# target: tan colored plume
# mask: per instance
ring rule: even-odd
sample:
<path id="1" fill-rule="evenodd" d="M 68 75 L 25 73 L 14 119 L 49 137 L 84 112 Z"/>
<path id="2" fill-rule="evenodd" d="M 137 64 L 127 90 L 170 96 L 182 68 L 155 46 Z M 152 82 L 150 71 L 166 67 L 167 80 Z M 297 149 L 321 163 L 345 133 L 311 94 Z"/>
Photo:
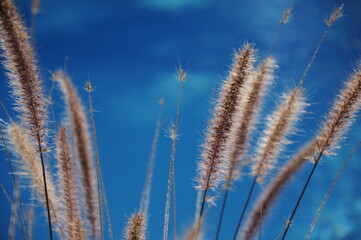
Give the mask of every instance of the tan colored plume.
<path id="1" fill-rule="evenodd" d="M 282 151 L 284 146 L 288 143 L 287 137 L 293 129 L 295 124 L 304 110 L 305 104 L 303 94 L 303 89 L 297 86 L 295 89 L 282 96 L 283 100 L 272 114 L 268 116 L 266 129 L 264 131 L 264 136 L 260 140 L 257 146 L 256 153 L 252 167 L 252 174 L 257 177 L 257 182 L 262 182 L 264 178 L 270 170 L 274 168 L 278 154 Z"/>
<path id="2" fill-rule="evenodd" d="M 7 125 L 5 130 L 10 150 L 18 157 L 17 164 L 22 178 L 28 178 L 31 183 L 30 187 L 32 187 L 36 192 L 38 196 L 38 199 L 44 206 L 46 209 L 46 202 L 44 190 L 44 183 L 43 179 L 42 168 L 36 148 L 36 144 L 33 139 L 28 136 L 25 129 L 21 126 L 15 123 L 12 123 Z M 47 171 L 47 179 L 48 191 L 49 203 L 52 217 L 55 222 L 58 223 L 59 216 L 59 208 L 56 194 L 55 189 L 51 175 L 49 171 Z"/>
<path id="3" fill-rule="evenodd" d="M 79 231 L 84 233 L 83 225 L 80 217 L 78 197 L 74 167 L 74 160 L 71 155 L 67 137 L 66 130 L 64 126 L 62 126 L 59 132 L 57 142 L 57 150 L 58 176 L 60 196 L 59 200 L 59 204 L 62 210 L 62 222 L 66 236 L 66 239 L 70 240 L 75 239 L 80 240 L 86 238 L 77 238 Z"/>
<path id="4" fill-rule="evenodd" d="M 290 21 L 291 16 L 292 12 L 292 8 L 290 7 L 289 7 L 285 9 L 283 16 L 280 22 L 281 25 L 283 25 L 288 22 Z"/>
<path id="5" fill-rule="evenodd" d="M 332 26 L 337 19 L 343 16 L 343 10 L 344 6 L 342 3 L 338 8 L 334 10 L 326 21 L 327 26 L 330 27 Z"/>
<path id="6" fill-rule="evenodd" d="M 209 121 L 209 125 L 206 133 L 205 142 L 203 145 L 201 160 L 198 164 L 198 180 L 197 189 L 204 191 L 201 210 L 202 211 L 205 201 L 212 199 L 207 196 L 207 190 L 215 190 L 222 181 L 224 176 L 222 169 L 224 169 L 224 157 L 225 145 L 231 126 L 231 118 L 235 111 L 237 99 L 245 80 L 250 74 L 253 69 L 253 64 L 255 60 L 255 49 L 249 44 L 246 44 L 235 54 L 233 66 L 227 79 L 222 84 L 222 88 L 213 114 L 213 118 Z"/>
<path id="7" fill-rule="evenodd" d="M 92 153 L 91 142 L 88 123 L 84 109 L 75 89 L 69 77 L 65 75 L 62 71 L 58 71 L 53 74 L 53 79 L 60 84 L 65 100 L 68 112 L 69 120 L 71 125 L 72 133 L 75 143 L 76 158 L 79 164 L 81 173 L 81 177 L 84 193 L 84 198 L 86 205 L 86 214 L 91 226 L 91 235 L 96 238 L 99 227 L 97 202 L 96 177 L 96 170 L 94 164 Z"/>
<path id="8" fill-rule="evenodd" d="M 231 187 L 231 182 L 236 180 L 240 177 L 240 173 L 243 163 L 243 158 L 246 152 L 251 134 L 257 121 L 260 108 L 266 90 L 274 78 L 273 73 L 276 67 L 275 60 L 271 57 L 269 57 L 264 60 L 251 77 L 247 78 L 237 100 L 236 112 L 232 118 L 232 125 L 229 133 L 227 146 L 228 148 L 225 156 L 227 160 L 226 168 L 225 170 L 226 188 Z"/>
<path id="9" fill-rule="evenodd" d="M 355 119 L 357 111 L 359 111 L 361 106 L 361 64 L 359 64 L 358 68 L 350 78 L 350 80 L 345 83 L 343 88 L 340 92 L 333 106 L 324 123 L 322 128 L 317 137 L 317 145 L 318 154 L 321 153 L 327 155 L 331 155 L 335 154 L 334 150 L 338 148 L 340 143 L 344 137 L 349 127 Z M 315 162 L 319 160 L 316 155 L 313 159 Z"/>
<path id="10" fill-rule="evenodd" d="M 130 219 L 128 221 L 125 231 L 125 239 L 128 240 L 145 240 L 146 238 L 146 230 L 147 220 L 145 214 L 141 212 L 139 212 L 137 213 L 132 215 Z"/>

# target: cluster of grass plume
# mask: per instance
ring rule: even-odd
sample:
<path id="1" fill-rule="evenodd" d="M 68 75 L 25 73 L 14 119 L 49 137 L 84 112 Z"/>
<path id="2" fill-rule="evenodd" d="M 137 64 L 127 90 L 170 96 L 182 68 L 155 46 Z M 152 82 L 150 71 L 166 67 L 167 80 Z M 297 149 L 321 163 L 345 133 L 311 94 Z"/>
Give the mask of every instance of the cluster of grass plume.
<path id="1" fill-rule="evenodd" d="M 278 29 L 264 59 L 258 62 L 256 45 L 246 43 L 234 53 L 233 64 L 226 79 L 221 84 L 215 108 L 212 112 L 201 149 L 201 158 L 198 163 L 196 182 L 198 197 L 194 223 L 185 234 L 184 240 L 198 240 L 209 235 L 205 226 L 209 212 L 214 210 L 215 202 L 222 196 L 222 203 L 215 238 L 222 239 L 222 220 L 230 214 L 227 210 L 227 198 L 235 182 L 240 181 L 249 166 L 253 179 L 246 194 L 246 202 L 238 204 L 241 210 L 234 226 L 234 239 L 250 240 L 257 236 L 261 239 L 261 228 L 273 204 L 281 194 L 283 189 L 302 167 L 308 163 L 314 164 L 298 198 L 291 215 L 284 226 L 282 239 L 285 239 L 296 214 L 297 210 L 320 160 L 326 155 L 335 155 L 361 107 L 361 66 L 357 67 L 339 92 L 330 111 L 326 116 L 320 129 L 313 139 L 292 156 L 283 166 L 279 167 L 278 161 L 282 152 L 291 142 L 291 136 L 296 132 L 297 124 L 308 106 L 303 85 L 320 48 L 335 21 L 343 15 L 343 4 L 326 19 L 327 27 L 296 86 L 282 94 L 276 108 L 267 116 L 264 131 L 259 131 L 257 124 L 260 120 L 265 97 L 268 93 L 276 76 L 275 71 L 278 67 L 274 58 L 270 55 L 282 28 L 290 20 L 291 8 L 285 10 Z M 14 188 L 12 198 L 0 182 L 1 187 L 10 204 L 12 213 L 9 226 L 9 239 L 15 239 L 15 232 L 19 231 L 23 240 L 32 240 L 33 205 L 39 203 L 45 211 L 49 228 L 49 239 L 55 238 L 68 240 L 105 239 L 103 226 L 107 226 L 109 239 L 113 239 L 109 208 L 102 176 L 92 99 L 93 86 L 88 81 L 84 88 L 88 92 L 90 127 L 87 113 L 73 83 L 65 71 L 58 70 L 52 75 L 63 96 L 66 115 L 60 124 L 52 129 L 48 123 L 49 98 L 45 97 L 43 83 L 39 76 L 34 52 L 29 40 L 29 36 L 12 0 L 0 0 L 0 18 L 1 46 L 4 56 L 4 67 L 7 71 L 13 99 L 18 116 L 15 120 L 9 118 L 2 121 L 0 128 L 3 148 L 6 153 Z M 151 233 L 152 229 L 147 229 L 149 221 L 149 211 L 158 140 L 163 122 L 162 111 L 164 100 L 160 99 L 160 110 L 152 143 L 142 195 L 139 207 L 128 220 L 122 238 L 129 240 L 145 240 Z M 179 91 L 175 119 L 170 128 L 171 150 L 164 219 L 163 240 L 169 239 L 169 216 L 173 215 L 173 239 L 177 240 L 177 212 L 175 166 L 177 140 L 179 134 L 182 93 L 187 74 L 180 66 L 178 72 Z M 348 162 L 360 146 L 359 142 L 336 176 L 317 212 L 306 236 L 308 239 L 331 192 Z M 26 217 L 20 193 L 19 182 L 31 191 L 37 202 L 31 201 Z M 269 184 L 253 202 L 254 189 L 269 179 Z M 40 1 L 34 0 L 32 10 L 34 24 Z M 46 160 L 55 156 L 57 166 L 51 166 L 52 161 Z M 257 137 L 256 144 L 252 145 L 251 139 Z M 279 171 L 273 177 L 270 173 L 275 170 Z M 250 202 L 254 206 L 247 212 Z M 107 220 L 105 224 L 103 214 Z"/>

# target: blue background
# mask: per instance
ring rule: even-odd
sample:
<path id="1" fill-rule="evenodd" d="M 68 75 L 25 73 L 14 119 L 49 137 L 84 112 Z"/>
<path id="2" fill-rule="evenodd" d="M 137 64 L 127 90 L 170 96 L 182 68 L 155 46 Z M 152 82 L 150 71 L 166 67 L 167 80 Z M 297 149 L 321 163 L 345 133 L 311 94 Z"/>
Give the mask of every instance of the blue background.
<path id="1" fill-rule="evenodd" d="M 68 71 L 87 106 L 86 93 L 82 88 L 88 78 L 96 88 L 93 96 L 96 118 L 100 156 L 115 238 L 119 239 L 122 235 L 126 220 L 138 208 L 152 139 L 159 107 L 157 103 L 162 96 L 165 100 L 164 124 L 161 132 L 155 169 L 148 230 L 148 239 L 162 239 L 165 200 L 171 143 L 167 136 L 171 120 L 175 118 L 178 85 L 175 70 L 179 62 L 188 70 L 189 76 L 185 84 L 181 111 L 180 134 L 176 155 L 176 175 L 179 238 L 192 225 L 196 195 L 195 188 L 196 165 L 213 97 L 231 64 L 232 49 L 240 47 L 246 41 L 257 44 L 259 60 L 263 58 L 277 30 L 282 13 L 286 7 L 293 6 L 292 20 L 284 26 L 273 53 L 278 63 L 277 78 L 268 97 L 264 113 L 269 113 L 283 91 L 293 87 L 301 75 L 326 27 L 324 20 L 341 1 L 322 1 L 256 0 L 252 1 L 216 0 L 107 0 L 77 0 L 45 1 L 41 2 L 40 13 L 36 19 L 36 32 L 34 42 L 42 77 L 48 90 L 51 86 L 50 73 L 63 66 L 66 58 Z M 304 84 L 307 89 L 307 101 L 310 105 L 303 119 L 298 125 L 299 131 L 292 138 L 293 142 L 281 156 L 280 162 L 284 162 L 296 149 L 316 133 L 324 114 L 329 108 L 338 89 L 357 64 L 361 51 L 361 1 L 347 0 L 345 4 L 345 16 L 337 22 L 331 30 L 312 67 Z M 351 161 L 333 192 L 312 235 L 313 239 L 357 239 L 361 237 L 361 190 L 359 186 L 361 167 L 359 151 Z M 325 158 L 320 165 L 304 198 L 289 234 L 289 239 L 303 239 L 316 211 L 339 168 L 361 136 L 360 120 L 348 135 L 337 157 Z M 310 163 L 283 193 L 263 229 L 263 239 L 274 239 L 281 230 L 292 208 L 311 165 Z M 246 174 L 230 195 L 221 239 L 231 239 L 251 178 Z M 1 192 L 0 197 L 0 239 L 6 239 L 10 212 L 10 206 Z M 33 239 L 48 239 L 47 225 L 41 208 L 37 208 Z M 206 222 L 206 239 L 213 239 L 220 208 L 212 208 Z M 1 152 L 0 171 L 0 180 L 11 194 L 12 185 L 5 156 Z M 31 21 L 29 0 L 15 1 L 28 27 Z M 1 74 L 0 97 L 10 109 L 12 100 L 8 97 L 7 78 Z M 56 118 L 61 120 L 64 116 L 60 94 L 55 91 Z M 259 126 L 262 130 L 265 117 L 261 117 Z M 256 194 L 266 186 L 267 182 L 256 189 Z M 27 199 L 28 194 L 24 193 L 22 198 Z M 6 119 L 2 111 L 0 117 Z"/>

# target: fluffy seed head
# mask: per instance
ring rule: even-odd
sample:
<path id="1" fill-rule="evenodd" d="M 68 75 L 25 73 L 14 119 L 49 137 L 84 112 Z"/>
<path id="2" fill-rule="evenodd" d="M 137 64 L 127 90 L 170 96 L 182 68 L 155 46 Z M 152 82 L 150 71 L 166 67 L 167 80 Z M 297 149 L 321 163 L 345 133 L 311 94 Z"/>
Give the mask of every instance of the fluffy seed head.
<path id="1" fill-rule="evenodd" d="M 213 191 L 218 186 L 223 179 L 224 174 L 222 172 L 224 162 L 224 158 L 223 158 L 227 136 L 230 130 L 231 124 L 231 118 L 236 108 L 236 103 L 241 89 L 245 80 L 250 74 L 253 69 L 253 64 L 255 60 L 254 56 L 255 52 L 254 48 L 249 44 L 245 44 L 242 49 L 235 54 L 232 68 L 227 79 L 223 82 L 222 87 L 212 119 L 210 120 L 205 139 L 205 143 L 203 145 L 202 158 L 198 165 L 198 183 L 197 188 L 200 190 L 212 189 Z"/>
<path id="2" fill-rule="evenodd" d="M 342 3 L 337 9 L 332 12 L 332 13 L 326 21 L 327 26 L 330 27 L 332 26 L 335 21 L 339 18 L 343 16 L 343 10 L 344 6 Z"/>
<path id="3" fill-rule="evenodd" d="M 29 40 L 29 36 L 19 15 L 11 0 L 4 0 L 0 2 L 0 45 L 4 52 L 5 59 L 4 64 L 7 74 L 10 79 L 10 85 L 12 89 L 12 95 L 15 99 L 16 109 L 20 114 L 21 121 L 25 124 L 28 130 L 29 134 L 41 144 L 43 145 L 42 150 L 46 150 L 45 137 L 47 133 L 46 124 L 47 116 L 46 109 L 47 101 L 43 94 L 42 84 L 39 78 L 38 71 L 35 59 L 34 52 Z"/>
<path id="4" fill-rule="evenodd" d="M 183 68 L 180 66 L 179 66 L 177 71 L 178 77 L 178 81 L 180 82 L 184 82 L 187 77 L 187 72 L 185 72 Z"/>
<path id="5" fill-rule="evenodd" d="M 31 184 L 30 187 L 34 189 L 38 195 L 38 199 L 43 205 L 46 209 L 46 207 L 43 176 L 41 163 L 36 149 L 36 144 L 33 139 L 28 136 L 25 129 L 21 126 L 15 123 L 12 123 L 7 125 L 5 130 L 7 139 L 10 149 L 18 159 L 17 162 L 18 171 L 21 177 L 25 179 L 29 179 Z M 56 223 L 58 223 L 59 209 L 55 189 L 51 175 L 48 170 L 46 176 L 49 203 L 50 207 L 50 212 Z"/>
<path id="6" fill-rule="evenodd" d="M 257 181 L 262 182 L 266 174 L 272 169 L 273 169 L 276 162 L 276 159 L 283 148 L 288 142 L 287 137 L 294 128 L 294 126 L 300 116 L 304 111 L 305 104 L 303 94 L 303 89 L 297 86 L 295 89 L 282 96 L 283 100 L 272 114 L 267 117 L 267 125 L 263 136 L 260 140 L 257 146 L 256 154 L 252 168 L 252 175 L 258 176 Z"/>
<path id="7" fill-rule="evenodd" d="M 97 203 L 96 176 L 96 172 L 93 160 L 89 128 L 85 112 L 80 99 L 69 77 L 65 75 L 62 71 L 56 71 L 53 76 L 54 81 L 59 82 L 62 91 L 64 95 L 69 117 L 70 125 L 71 123 L 73 137 L 75 141 L 76 158 L 79 164 L 81 172 L 81 177 L 84 193 L 86 205 L 86 214 L 91 225 L 92 233 L 94 237 L 97 235 L 98 225 Z"/>
<path id="8" fill-rule="evenodd" d="M 292 8 L 290 7 L 288 8 L 286 8 L 284 12 L 283 16 L 280 22 L 282 25 L 290 21 L 292 10 Z"/>
<path id="9" fill-rule="evenodd" d="M 274 59 L 271 57 L 267 57 L 254 72 L 250 77 L 246 79 L 238 99 L 235 113 L 232 118 L 232 126 L 229 135 L 227 144 L 228 148 L 225 155 L 227 163 L 225 171 L 227 183 L 226 188 L 231 187 L 231 181 L 235 181 L 240 177 L 240 173 L 243 163 L 243 159 L 247 149 L 250 136 L 258 119 L 258 115 L 263 98 L 268 87 L 271 84 L 274 77 L 273 72 L 277 66 Z"/>
<path id="10" fill-rule="evenodd" d="M 76 187 L 76 180 L 75 176 L 73 159 L 70 153 L 70 150 L 67 138 L 66 130 L 64 126 L 62 126 L 59 132 L 57 142 L 57 150 L 58 172 L 59 187 L 60 197 L 58 202 L 61 207 L 63 214 L 61 214 L 62 221 L 67 239 L 79 239 L 79 233 L 84 231 L 82 222 L 80 217 L 77 188 Z"/>
<path id="11" fill-rule="evenodd" d="M 347 130 L 353 121 L 355 120 L 356 114 L 360 109 L 361 105 L 361 63 L 358 68 L 350 78 L 350 80 L 346 82 L 344 88 L 340 92 L 332 108 L 323 125 L 323 128 L 318 135 L 317 140 L 317 146 L 318 152 L 323 154 L 330 155 L 334 154 L 334 150 L 338 148 L 340 142 L 344 137 Z M 316 161 L 317 158 L 313 159 Z"/>
<path id="12" fill-rule="evenodd" d="M 137 213 L 132 215 L 130 219 L 129 218 L 128 223 L 125 230 L 125 236 L 126 240 L 145 240 L 147 219 L 145 214 L 141 212 L 139 212 Z"/>

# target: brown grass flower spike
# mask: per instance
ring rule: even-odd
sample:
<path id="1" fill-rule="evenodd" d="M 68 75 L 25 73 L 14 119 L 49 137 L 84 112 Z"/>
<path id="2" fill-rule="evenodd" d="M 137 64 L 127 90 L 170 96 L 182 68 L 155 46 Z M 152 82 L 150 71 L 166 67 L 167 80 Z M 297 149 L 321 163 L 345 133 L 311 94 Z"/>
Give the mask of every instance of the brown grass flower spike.
<path id="1" fill-rule="evenodd" d="M 130 219 L 128 221 L 125 231 L 125 239 L 128 240 L 145 240 L 146 238 L 146 224 L 147 226 L 146 217 L 143 212 L 139 212 L 137 213 L 132 215 Z"/>
<path id="2" fill-rule="evenodd" d="M 77 225 L 83 226 L 80 216 L 78 197 L 76 186 L 74 183 L 76 182 L 75 175 L 73 159 L 70 153 L 70 150 L 67 138 L 66 130 L 64 126 L 62 126 L 59 132 L 57 142 L 57 153 L 58 169 L 59 189 L 61 197 L 59 199 L 60 205 L 62 209 L 62 221 L 66 235 L 66 239 L 70 240 L 75 239 L 80 240 L 82 239 L 76 238 L 79 230 L 83 232 L 85 229 L 76 229 Z"/>
<path id="3" fill-rule="evenodd" d="M 262 182 L 264 178 L 270 170 L 274 168 L 276 159 L 278 155 L 282 150 L 284 146 L 288 141 L 286 138 L 291 132 L 300 115 L 304 112 L 305 105 L 302 88 L 297 87 L 289 93 L 282 96 L 283 100 L 279 105 L 274 113 L 268 116 L 267 124 L 264 136 L 260 140 L 256 150 L 256 155 L 252 167 L 252 174 L 257 177 L 257 182 Z"/>
<path id="4" fill-rule="evenodd" d="M 229 189 L 234 181 L 238 180 L 241 175 L 241 170 L 244 163 L 243 159 L 246 153 L 250 136 L 257 121 L 258 115 L 263 98 L 268 87 L 273 79 L 273 72 L 276 67 L 275 60 L 271 57 L 267 57 L 250 77 L 246 79 L 237 101 L 236 111 L 232 118 L 233 123 L 230 130 L 227 144 L 228 148 L 225 154 L 226 161 L 224 173 L 225 185 L 225 190 L 222 207 L 217 230 L 216 239 L 219 237 L 223 216 L 227 201 Z"/>
<path id="5" fill-rule="evenodd" d="M 340 143 L 344 137 L 349 127 L 355 119 L 357 111 L 360 109 L 361 105 L 361 63 L 355 73 L 351 76 L 350 81 L 346 82 L 344 87 L 338 96 L 329 114 L 326 118 L 326 120 L 323 124 L 323 128 L 319 133 L 317 137 L 317 148 L 318 152 L 328 155 L 335 155 L 334 150 L 338 148 Z M 314 162 L 318 161 L 316 156 L 315 155 Z"/>
<path id="6" fill-rule="evenodd" d="M 38 143 L 37 151 L 39 152 L 42 169 L 47 210 L 50 239 L 52 239 L 52 228 L 49 203 L 45 169 L 43 157 L 43 153 L 46 149 L 46 144 L 45 140 L 47 133 L 46 122 L 47 118 L 46 107 L 47 102 L 43 94 L 42 84 L 39 78 L 38 71 L 33 50 L 29 40 L 29 36 L 19 15 L 16 8 L 13 4 L 11 0 L 2 0 L 0 3 L 0 43 L 1 47 L 4 51 L 5 59 L 4 66 L 8 70 L 7 74 L 10 79 L 10 84 L 16 105 L 16 110 L 21 114 L 21 119 L 27 126 L 28 132 Z"/>
<path id="7" fill-rule="evenodd" d="M 283 16 L 280 22 L 281 25 L 285 25 L 284 24 L 289 22 L 291 17 L 292 9 L 293 8 L 289 7 L 285 9 Z"/>
<path id="8" fill-rule="evenodd" d="M 41 203 L 46 207 L 46 198 L 44 190 L 44 184 L 42 171 L 42 167 L 37 154 L 36 148 L 36 144 L 33 139 L 26 135 L 26 131 L 22 126 L 12 123 L 7 125 L 5 130 L 9 145 L 10 150 L 15 154 L 16 154 L 19 159 L 18 163 L 19 171 L 23 177 L 27 177 L 31 182 L 31 187 L 35 189 L 39 197 L 38 198 Z M 48 190 L 48 196 L 51 216 L 53 217 L 58 226 L 61 232 L 61 227 L 59 224 L 59 208 L 57 200 L 57 196 L 55 191 L 55 187 L 50 173 L 49 172 L 45 175 L 47 176 Z"/>
<path id="9" fill-rule="evenodd" d="M 201 160 L 198 164 L 198 180 L 197 189 L 203 192 L 200 214 L 199 217 L 202 217 L 205 202 L 213 199 L 206 194 L 210 190 L 215 190 L 223 180 L 224 158 L 224 154 L 226 139 L 231 127 L 231 119 L 236 109 L 236 104 L 238 96 L 246 78 L 249 76 L 253 68 L 255 49 L 249 44 L 245 44 L 242 49 L 235 54 L 233 66 L 227 79 L 222 83 L 222 87 L 212 119 L 210 120 L 202 150 Z"/>
<path id="10" fill-rule="evenodd" d="M 233 123 L 228 137 L 229 141 L 227 144 L 229 148 L 226 153 L 227 163 L 228 164 L 225 170 L 225 175 L 226 183 L 225 188 L 227 189 L 231 187 L 232 181 L 236 181 L 240 176 L 240 169 L 242 165 L 242 158 L 246 152 L 250 136 L 257 121 L 259 110 L 267 88 L 274 78 L 273 72 L 276 67 L 275 60 L 269 56 L 262 63 L 252 77 L 248 78 L 245 83 L 238 100 L 236 111 L 232 120 Z"/>
<path id="11" fill-rule="evenodd" d="M 72 129 L 72 133 L 75 140 L 76 150 L 76 157 L 79 162 L 82 177 L 83 189 L 85 194 L 84 196 L 86 204 L 86 212 L 91 228 L 91 234 L 95 239 L 99 227 L 98 225 L 97 202 L 96 177 L 96 170 L 94 166 L 91 145 L 88 123 L 82 104 L 69 77 L 65 75 L 62 71 L 58 71 L 53 74 L 53 79 L 59 83 L 63 92 L 68 110 L 69 119 Z"/>
<path id="12" fill-rule="evenodd" d="M 337 19 L 338 19 L 343 16 L 344 16 L 343 14 L 343 10 L 344 6 L 342 3 L 337 9 L 332 12 L 332 13 L 326 21 L 326 25 L 329 27 L 331 27 Z"/>

